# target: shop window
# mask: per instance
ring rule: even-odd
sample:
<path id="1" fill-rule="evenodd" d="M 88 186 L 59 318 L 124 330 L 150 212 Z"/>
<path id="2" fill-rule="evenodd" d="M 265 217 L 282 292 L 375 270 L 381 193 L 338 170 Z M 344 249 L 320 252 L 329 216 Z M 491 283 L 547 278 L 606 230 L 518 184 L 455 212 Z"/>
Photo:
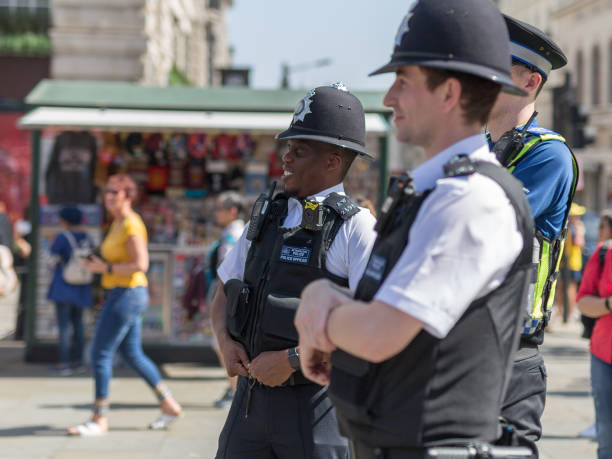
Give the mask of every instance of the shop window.
<path id="1" fill-rule="evenodd" d="M 599 46 L 595 45 L 592 51 L 591 74 L 591 103 L 595 106 L 601 103 L 600 95 L 601 91 L 601 77 L 600 72 L 601 68 L 600 61 L 600 53 Z"/>

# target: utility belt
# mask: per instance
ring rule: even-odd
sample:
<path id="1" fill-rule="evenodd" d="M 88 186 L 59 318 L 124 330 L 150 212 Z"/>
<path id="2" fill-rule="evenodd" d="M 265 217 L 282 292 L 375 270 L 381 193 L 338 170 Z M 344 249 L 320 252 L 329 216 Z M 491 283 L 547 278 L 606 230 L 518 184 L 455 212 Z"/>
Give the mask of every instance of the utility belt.
<path id="1" fill-rule="evenodd" d="M 349 443 L 351 456 L 357 459 L 434 459 L 507 459 L 530 458 L 534 456 L 530 448 L 524 447 L 494 446 L 485 442 L 460 440 L 456 442 L 450 441 L 444 441 L 437 445 L 418 447 L 385 448 L 368 446 L 351 440 Z"/>
<path id="2" fill-rule="evenodd" d="M 253 289 L 246 283 L 237 279 L 231 279 L 226 283 L 224 288 L 227 299 L 226 314 L 226 326 L 231 337 L 243 345 L 251 358 L 263 351 L 282 350 L 297 346 L 299 337 L 294 324 L 295 313 L 301 299 L 270 293 L 263 299 L 254 298 Z"/>

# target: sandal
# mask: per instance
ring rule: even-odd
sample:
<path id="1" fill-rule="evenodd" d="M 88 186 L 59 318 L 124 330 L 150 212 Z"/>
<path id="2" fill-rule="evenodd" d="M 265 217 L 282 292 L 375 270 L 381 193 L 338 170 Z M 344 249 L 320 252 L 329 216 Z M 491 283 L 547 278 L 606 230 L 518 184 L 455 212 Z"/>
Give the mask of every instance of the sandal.
<path id="1" fill-rule="evenodd" d="M 156 420 L 149 424 L 148 428 L 152 430 L 162 430 L 167 429 L 167 427 L 175 421 L 182 416 L 182 413 L 175 415 L 164 413 L 162 412 Z"/>
<path id="2" fill-rule="evenodd" d="M 67 434 L 71 436 L 78 436 L 87 437 L 100 436 L 104 435 L 108 432 L 104 430 L 95 422 L 90 420 L 83 423 L 74 427 L 77 430 L 74 433 L 69 431 Z"/>

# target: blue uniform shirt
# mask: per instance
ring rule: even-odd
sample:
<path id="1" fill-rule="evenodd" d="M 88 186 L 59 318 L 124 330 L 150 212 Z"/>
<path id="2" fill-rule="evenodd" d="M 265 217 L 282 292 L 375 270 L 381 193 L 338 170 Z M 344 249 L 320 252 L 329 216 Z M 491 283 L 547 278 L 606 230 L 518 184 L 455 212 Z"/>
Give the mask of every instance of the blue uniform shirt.
<path id="1" fill-rule="evenodd" d="M 511 174 L 522 182 L 527 192 L 526 196 L 534 218 L 536 229 L 548 238 L 555 238 L 561 231 L 573 180 L 573 168 L 571 154 L 568 147 L 562 142 L 558 140 L 548 140 L 539 143 L 521 160 Z M 529 130 L 540 129 L 535 119 L 530 125 Z M 488 136 L 491 149 L 494 144 Z M 521 126 L 517 129 L 522 130 L 525 126 Z"/>
<path id="2" fill-rule="evenodd" d="M 64 264 L 69 260 L 72 250 L 69 242 L 64 234 L 59 233 L 55 239 L 50 249 L 51 253 L 58 256 L 62 261 L 57 264 L 54 270 L 53 278 L 48 291 L 48 299 L 57 303 L 63 303 L 70 304 L 82 307 L 91 307 L 93 302 L 92 289 L 92 284 L 82 285 L 72 285 L 65 282 L 62 276 L 62 269 Z M 79 244 L 88 236 L 84 233 L 71 231 L 77 243 Z"/>

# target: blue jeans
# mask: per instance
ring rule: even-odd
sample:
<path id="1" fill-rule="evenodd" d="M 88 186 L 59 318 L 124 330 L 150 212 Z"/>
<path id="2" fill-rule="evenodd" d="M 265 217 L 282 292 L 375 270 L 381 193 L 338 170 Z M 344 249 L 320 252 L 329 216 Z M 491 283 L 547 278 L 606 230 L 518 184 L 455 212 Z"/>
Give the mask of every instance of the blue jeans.
<path id="1" fill-rule="evenodd" d="M 142 321 L 141 314 L 148 306 L 148 288 L 140 286 L 132 288 L 115 288 L 107 291 L 104 305 L 97 323 L 92 345 L 91 354 L 95 383 L 95 393 L 96 399 L 108 397 L 109 383 L 113 372 L 112 364 L 114 353 L 118 349 L 125 362 L 141 376 L 151 388 L 155 387 L 162 379 L 157 367 L 144 353 L 142 349 L 141 336 Z"/>
<path id="2" fill-rule="evenodd" d="M 591 382 L 594 401 L 595 405 L 596 425 L 598 448 L 598 459 L 612 459 L 612 365 L 606 363 L 591 354 Z"/>
<path id="3" fill-rule="evenodd" d="M 59 363 L 64 366 L 70 367 L 71 361 L 78 365 L 82 365 L 84 340 L 82 317 L 82 308 L 69 303 L 56 303 L 55 306 L 58 329 L 59 341 Z M 72 324 L 72 341 L 70 334 L 70 324 Z"/>

